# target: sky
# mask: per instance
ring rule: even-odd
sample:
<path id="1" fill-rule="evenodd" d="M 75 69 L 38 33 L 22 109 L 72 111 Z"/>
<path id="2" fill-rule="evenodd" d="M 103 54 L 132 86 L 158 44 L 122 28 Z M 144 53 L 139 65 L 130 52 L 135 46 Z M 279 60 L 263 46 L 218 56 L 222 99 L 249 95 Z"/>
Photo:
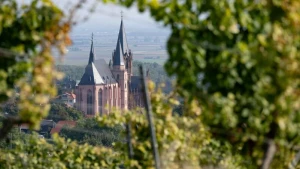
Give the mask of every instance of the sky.
<path id="1" fill-rule="evenodd" d="M 121 10 L 123 13 L 123 18 L 126 30 L 130 32 L 132 31 L 145 32 L 149 31 L 154 32 L 158 32 L 165 31 L 167 34 L 169 31 L 169 29 L 164 27 L 159 23 L 152 19 L 148 11 L 143 13 L 139 13 L 135 5 L 129 9 L 112 4 L 104 4 L 99 2 L 95 0 L 88 0 L 83 6 L 77 13 L 75 18 L 78 23 L 71 32 L 74 33 L 89 32 L 106 31 L 110 31 L 114 30 L 118 31 L 120 23 L 121 17 Z M 74 1 L 66 0 L 52 0 L 68 14 L 68 10 L 79 0 L 72 0 Z M 96 7 L 94 12 L 88 12 L 92 7 Z M 87 21 L 83 21 L 84 17 L 88 17 Z"/>

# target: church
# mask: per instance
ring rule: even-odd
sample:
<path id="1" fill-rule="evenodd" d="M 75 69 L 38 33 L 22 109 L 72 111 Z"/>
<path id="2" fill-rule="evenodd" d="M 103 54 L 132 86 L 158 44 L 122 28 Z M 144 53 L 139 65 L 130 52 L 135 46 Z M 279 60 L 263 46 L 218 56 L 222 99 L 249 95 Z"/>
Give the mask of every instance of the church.
<path id="1" fill-rule="evenodd" d="M 141 89 L 141 78 L 138 76 L 133 76 L 132 67 L 133 55 L 128 46 L 123 20 L 122 18 L 121 21 L 116 47 L 113 51 L 111 60 L 108 65 L 104 59 L 96 59 L 93 42 L 93 35 L 92 38 L 88 62 L 87 66 L 85 67 L 85 71 L 79 83 L 75 88 L 76 100 L 76 108 L 84 112 L 87 117 L 94 117 L 92 116 L 107 114 L 111 112 L 112 108 L 123 110 L 132 109 L 136 107 L 144 107 L 143 97 Z"/>

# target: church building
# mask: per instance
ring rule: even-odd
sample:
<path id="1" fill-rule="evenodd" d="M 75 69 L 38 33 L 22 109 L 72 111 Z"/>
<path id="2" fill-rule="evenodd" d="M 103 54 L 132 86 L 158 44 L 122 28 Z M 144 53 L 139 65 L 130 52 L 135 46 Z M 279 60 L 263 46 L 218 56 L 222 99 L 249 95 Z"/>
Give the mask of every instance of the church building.
<path id="1" fill-rule="evenodd" d="M 141 78 L 138 76 L 133 76 L 132 69 L 133 54 L 132 53 L 128 46 L 123 20 L 122 18 L 115 50 L 113 51 L 111 60 L 110 60 L 108 65 L 104 59 L 96 59 L 93 42 L 93 35 L 92 39 L 88 63 L 85 69 L 85 71 L 79 83 L 75 88 L 76 100 L 76 108 L 84 112 L 86 116 L 91 116 L 106 114 L 110 112 L 114 108 L 124 110 L 131 109 L 135 107 L 144 107 L 141 90 Z"/>

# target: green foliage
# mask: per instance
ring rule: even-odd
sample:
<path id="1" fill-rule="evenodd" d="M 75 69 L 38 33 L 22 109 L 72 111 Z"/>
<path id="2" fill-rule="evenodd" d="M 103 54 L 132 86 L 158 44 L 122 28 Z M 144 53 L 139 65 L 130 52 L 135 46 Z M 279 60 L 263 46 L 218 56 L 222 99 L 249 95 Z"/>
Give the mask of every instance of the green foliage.
<path id="1" fill-rule="evenodd" d="M 28 135 L 24 133 L 20 132 L 19 128 L 17 127 L 15 127 L 9 134 L 7 138 L 5 139 L 0 141 L 0 148 L 3 149 L 14 149 L 16 146 L 16 142 L 18 142 L 22 144 L 25 144 L 25 141 L 28 137 Z"/>
<path id="2" fill-rule="evenodd" d="M 56 69 L 61 72 L 64 73 L 65 76 L 64 77 L 62 80 L 62 81 L 66 81 L 70 79 L 73 80 L 80 80 L 82 76 L 83 75 L 85 70 L 83 66 L 69 65 L 56 65 Z"/>
<path id="3" fill-rule="evenodd" d="M 275 140 L 277 149 L 271 168 L 285 168 L 293 155 L 293 148 L 300 140 L 299 96 L 300 74 L 299 67 L 300 56 L 299 52 L 300 32 L 299 26 L 300 20 L 300 4 L 299 0 L 255 1 L 201 0 L 168 1 L 146 0 L 137 1 L 131 0 L 121 0 L 120 3 L 126 6 L 132 6 L 136 1 L 139 11 L 149 10 L 152 17 L 170 27 L 172 32 L 167 44 L 169 58 L 165 65 L 167 73 L 176 76 L 176 85 L 179 93 L 190 100 L 196 99 L 201 109 L 201 119 L 209 128 L 214 138 L 231 144 L 233 152 L 242 155 L 253 162 L 253 168 L 257 168 L 262 162 L 263 155 L 266 150 L 263 146 L 268 139 Z"/>
<path id="4" fill-rule="evenodd" d="M 13 116 L 17 116 L 19 111 L 18 109 L 17 102 L 15 99 L 11 99 L 13 100 L 8 101 L 1 105 L 1 114 L 3 115 L 7 113 L 8 115 Z"/>
<path id="5" fill-rule="evenodd" d="M 98 147 L 94 147 L 86 144 L 84 145 L 79 145 L 69 140 L 65 140 L 56 136 L 54 136 L 53 144 L 49 144 L 45 139 L 38 139 L 37 136 L 32 136 L 28 139 L 27 139 L 25 144 L 21 142 L 17 141 L 14 149 L 1 150 L 0 157 L 0 168 L 5 168 L 16 169 L 20 168 L 37 169 L 47 168 L 54 169 L 60 168 L 63 169 L 71 168 L 78 169 L 84 168 L 97 169 L 97 168 L 106 169 L 118 168 L 119 163 L 117 160 L 118 154 L 107 148 Z"/>
<path id="6" fill-rule="evenodd" d="M 22 121 L 26 121 L 33 128 L 38 128 L 40 120 L 46 116 L 50 107 L 48 103 L 50 97 L 55 95 L 56 91 L 52 84 L 54 79 L 58 78 L 58 73 L 53 68 L 54 64 L 54 60 L 51 54 L 53 45 L 59 50 L 62 55 L 65 51 L 65 46 L 70 44 L 70 40 L 68 34 L 70 27 L 69 20 L 66 20 L 62 11 L 53 4 L 51 0 L 45 0 L 41 1 L 35 0 L 28 4 L 20 5 L 14 0 L 2 0 L 0 3 L 0 49 L 1 54 L 0 63 L 0 101 L 3 101 L 14 95 L 14 90 L 16 87 L 20 89 L 20 99 L 18 103 L 19 110 L 19 116 Z"/>
<path id="7" fill-rule="evenodd" d="M 71 120 L 76 121 L 83 118 L 83 112 L 80 111 L 72 107 L 70 107 L 63 103 L 51 103 L 51 107 L 47 119 L 50 119 L 56 122 L 63 120 Z"/>
<path id="8" fill-rule="evenodd" d="M 135 75 L 139 75 L 139 65 L 141 65 L 142 64 L 146 70 L 149 70 L 149 74 L 150 78 L 157 86 L 163 83 L 164 85 L 165 83 L 165 87 L 163 87 L 163 91 L 166 93 L 170 93 L 172 90 L 172 80 L 174 80 L 174 78 L 172 78 L 168 77 L 168 76 L 162 65 L 160 65 L 156 63 L 148 63 L 136 61 L 134 61 L 133 64 L 133 74 Z"/>
<path id="9" fill-rule="evenodd" d="M 232 152 L 221 155 L 226 161 L 213 160 L 216 164 L 229 168 L 239 168 L 243 165 L 247 168 L 257 168 L 262 162 L 262 158 L 266 150 L 263 146 L 268 139 L 274 140 L 277 148 L 271 168 L 286 168 L 288 163 L 294 155 L 293 149 L 300 141 L 299 91 L 300 79 L 299 63 L 300 17 L 300 2 L 296 0 L 251 1 L 207 0 L 161 1 L 153 0 L 124 0 L 116 2 L 128 7 L 136 4 L 140 11 L 150 10 L 151 16 L 155 19 L 170 27 L 172 32 L 167 44 L 169 57 L 165 67 L 168 74 L 176 76 L 176 91 L 186 99 L 182 117 L 172 116 L 172 106 L 175 100 L 171 98 L 164 99 L 160 93 L 152 95 L 152 99 L 159 149 L 164 168 L 181 168 L 188 167 L 195 168 L 204 163 L 208 163 L 205 155 L 208 147 L 226 146 Z M 36 127 L 41 119 L 47 115 L 49 97 L 54 95 L 53 79 L 57 77 L 53 67 L 53 59 L 51 55 L 51 45 L 57 45 L 63 54 L 64 47 L 70 43 L 67 33 L 70 27 L 69 23 L 63 22 L 63 13 L 49 0 L 39 1 L 35 0 L 19 9 L 15 1 L 4 0 L 0 2 L 0 49 L 5 48 L 20 54 L 28 54 L 23 60 L 17 62 L 11 54 L 0 58 L 0 101 L 12 96 L 16 84 L 20 89 L 20 98 L 19 107 L 21 119 L 29 122 L 32 127 Z M 1 157 L 3 168 L 12 165 L 22 169 L 24 163 L 15 163 L 21 158 L 29 168 L 42 168 L 43 165 L 55 168 L 79 168 L 83 165 L 87 168 L 94 168 L 90 165 L 109 165 L 109 169 L 115 166 L 107 153 L 110 149 L 104 149 L 96 156 L 87 156 L 94 148 L 87 146 L 78 146 L 74 143 L 67 143 L 60 141 L 54 146 L 34 140 L 30 145 L 21 145 L 12 152 L 1 153 Z M 134 113 L 115 113 L 99 119 L 102 124 L 118 124 L 131 123 L 132 139 L 135 155 L 133 160 L 128 159 L 124 143 L 117 145 L 116 149 L 125 165 L 131 168 L 151 168 L 153 164 L 150 151 L 149 134 L 144 114 Z M 250 161 L 252 165 L 242 164 L 240 160 Z M 213 139 L 217 139 L 216 143 L 210 140 L 210 133 Z M 49 159 L 49 163 L 39 159 Z M 218 155 L 219 151 L 210 154 Z M 237 163 L 231 159 L 238 159 Z M 50 152 L 51 158 L 46 152 Z M 95 159 L 95 163 L 89 162 Z M 102 0 L 106 2 L 111 0 Z"/>
<path id="10" fill-rule="evenodd" d="M 78 79 L 79 81 L 84 73 L 84 68 L 83 66 L 67 65 L 57 65 L 56 67 L 59 72 L 64 73 L 64 78 L 56 82 L 56 86 L 58 95 L 65 94 L 66 92 L 70 93 L 74 91 L 77 81 Z"/>
<path id="11" fill-rule="evenodd" d="M 112 128 L 108 127 L 100 127 L 95 118 L 89 118 L 87 119 L 82 119 L 78 121 L 77 122 L 76 127 L 70 128 L 66 126 L 61 130 L 60 135 L 63 137 L 76 141 L 80 144 L 84 144 L 87 143 L 90 145 L 97 146 L 101 146 L 112 147 L 113 142 L 120 142 L 124 140 L 120 135 L 122 128 L 121 126 L 117 126 Z"/>
<path id="12" fill-rule="evenodd" d="M 116 168 L 123 166 L 126 168 L 153 168 L 153 163 L 150 142 L 150 138 L 148 124 L 144 112 L 138 111 L 134 111 L 121 113 L 116 111 L 115 113 L 95 119 L 91 118 L 79 120 L 75 128 L 63 128 L 62 135 L 68 139 L 67 141 L 54 135 L 52 144 L 47 143 L 45 139 L 38 139 L 32 136 L 28 138 L 24 137 L 20 140 L 13 140 L 13 149 L 2 149 L 0 154 L 0 168 L 100 168 Z M 172 115 L 174 105 L 178 105 L 178 101 L 175 100 L 176 96 L 172 93 L 166 97 L 160 89 L 154 91 L 154 84 L 151 82 L 151 99 L 153 106 L 154 119 L 161 161 L 162 161 L 162 168 L 203 168 L 212 166 L 231 169 L 232 168 L 242 168 L 242 157 L 233 155 L 229 151 L 229 145 L 223 146 L 219 141 L 211 140 L 208 131 L 203 125 L 200 118 L 194 115 L 199 113 L 199 108 L 194 105 L 190 105 L 187 112 L 180 117 Z M 128 158 L 127 142 L 124 140 L 126 132 L 121 126 L 129 122 L 131 123 L 132 142 L 134 153 L 133 159 Z M 95 147 L 87 144 L 82 145 L 82 143 L 87 143 L 98 146 Z M 108 147 L 100 147 L 101 145 L 112 146 L 112 148 Z M 99 121 L 102 125 L 102 127 L 97 126 Z M 79 143 L 69 141 L 70 139 L 75 140 Z"/>
<path id="13" fill-rule="evenodd" d="M 151 100 L 153 108 L 154 123 L 156 130 L 156 134 L 162 167 L 163 168 L 199 168 L 211 165 L 220 166 L 226 168 L 230 168 L 234 167 L 241 168 L 241 162 L 239 157 L 235 162 L 230 154 L 227 149 L 219 147 L 217 141 L 212 142 L 206 129 L 203 125 L 200 118 L 194 115 L 199 113 L 199 109 L 195 106 L 191 105 L 190 110 L 181 116 L 173 115 L 173 106 L 180 104 L 175 99 L 174 92 L 167 96 L 164 95 L 161 89 L 154 90 L 154 85 L 152 82 L 150 85 L 151 90 L 150 93 L 156 93 L 151 95 Z M 153 168 L 154 164 L 150 139 L 149 127 L 146 118 L 145 112 L 139 113 L 141 110 L 122 113 L 117 112 L 97 118 L 101 125 L 112 127 L 116 125 L 124 125 L 130 123 L 130 128 L 132 136 L 131 141 L 134 154 L 133 159 L 129 159 L 127 146 L 124 142 L 116 143 L 113 149 L 120 153 L 121 159 L 124 159 L 124 163 L 127 168 Z M 123 133 L 124 137 L 127 136 L 125 130 Z"/>

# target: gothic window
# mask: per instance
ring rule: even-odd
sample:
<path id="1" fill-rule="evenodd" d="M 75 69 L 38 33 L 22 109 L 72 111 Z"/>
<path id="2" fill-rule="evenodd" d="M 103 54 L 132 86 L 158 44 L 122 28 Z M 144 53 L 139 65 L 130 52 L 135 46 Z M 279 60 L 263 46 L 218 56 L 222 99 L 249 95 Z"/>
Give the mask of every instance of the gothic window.
<path id="1" fill-rule="evenodd" d="M 98 96 L 98 110 L 100 115 L 102 115 L 103 111 L 102 113 L 102 89 L 99 89 Z"/>
<path id="2" fill-rule="evenodd" d="M 108 91 L 109 95 L 109 106 L 111 106 L 112 94 L 112 88 L 110 86 Z"/>
<path id="3" fill-rule="evenodd" d="M 82 89 L 80 89 L 78 101 L 78 103 L 77 103 L 80 110 L 81 110 L 82 104 L 81 106 L 82 102 L 82 99 L 83 101 L 82 96 Z"/>
<path id="4" fill-rule="evenodd" d="M 87 95 L 87 113 L 88 115 L 92 115 L 93 113 L 92 109 L 93 111 L 93 103 L 92 99 L 93 101 L 92 91 L 90 90 L 88 90 Z"/>
<path id="5" fill-rule="evenodd" d="M 80 89 L 80 101 L 83 101 L 82 96 L 82 89 Z"/>
<path id="6" fill-rule="evenodd" d="M 114 85 L 113 92 L 113 106 L 117 107 L 116 106 L 116 87 Z"/>
<path id="7" fill-rule="evenodd" d="M 104 90 L 105 98 L 105 105 L 104 106 L 108 105 L 107 104 L 108 98 L 108 89 L 109 88 L 105 87 L 105 92 Z"/>

